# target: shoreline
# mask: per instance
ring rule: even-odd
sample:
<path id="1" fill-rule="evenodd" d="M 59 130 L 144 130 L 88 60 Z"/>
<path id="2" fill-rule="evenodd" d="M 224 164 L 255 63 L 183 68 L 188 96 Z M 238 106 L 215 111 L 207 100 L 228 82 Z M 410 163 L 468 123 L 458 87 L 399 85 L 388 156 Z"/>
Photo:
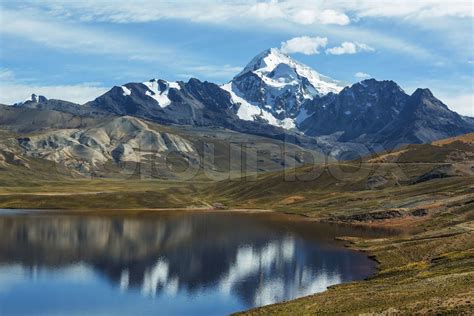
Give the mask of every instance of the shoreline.
<path id="1" fill-rule="evenodd" d="M 145 213 L 183 212 L 214 213 L 246 213 L 250 214 L 263 213 L 272 213 L 279 214 L 279 213 L 269 209 L 236 208 L 223 209 L 204 207 L 183 207 L 181 208 L 115 208 L 111 209 L 101 208 L 98 209 L 82 208 L 67 209 L 61 208 L 56 209 L 52 208 L 0 208 L 0 216 L 2 215 L 1 211 L 5 211 L 13 213 L 18 212 L 18 214 L 32 214 L 41 215 L 43 214 L 76 215 L 97 216 L 102 215 L 121 215 L 125 216 L 130 215 L 139 215 Z"/>

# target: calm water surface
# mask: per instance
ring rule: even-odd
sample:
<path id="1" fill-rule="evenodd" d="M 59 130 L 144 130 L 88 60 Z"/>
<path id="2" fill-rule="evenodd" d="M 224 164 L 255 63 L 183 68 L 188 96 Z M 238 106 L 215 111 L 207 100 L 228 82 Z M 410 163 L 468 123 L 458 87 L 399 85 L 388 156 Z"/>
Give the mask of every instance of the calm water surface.
<path id="1" fill-rule="evenodd" d="M 4 210 L 0 212 L 0 315 L 148 315 L 220 315 L 303 296 L 324 290 L 331 285 L 365 278 L 374 272 L 375 264 L 363 254 L 344 248 L 342 244 L 334 241 L 334 237 L 344 235 L 361 236 L 380 235 L 378 232 L 299 221 L 275 214 L 199 213 L 155 213 L 132 217 L 104 216 L 70 216 L 20 211 L 11 212 Z"/>

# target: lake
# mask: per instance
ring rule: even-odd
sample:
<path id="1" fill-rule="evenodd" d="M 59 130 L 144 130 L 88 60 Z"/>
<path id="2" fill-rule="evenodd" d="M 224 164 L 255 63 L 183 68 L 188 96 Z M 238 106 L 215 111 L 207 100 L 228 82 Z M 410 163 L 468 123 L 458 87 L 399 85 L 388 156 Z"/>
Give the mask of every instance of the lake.
<path id="1" fill-rule="evenodd" d="M 259 306 L 296 298 L 325 290 L 328 286 L 365 278 L 374 273 L 376 266 L 365 254 L 347 249 L 342 243 L 334 240 L 335 236 L 378 236 L 380 232 L 370 230 L 316 223 L 290 216 L 269 213 L 255 214 L 224 212 L 151 212 L 133 216 L 92 216 L 60 215 L 53 212 L 17 211 L 1 210 L 0 215 L 0 315 L 86 315 L 223 315 Z"/>

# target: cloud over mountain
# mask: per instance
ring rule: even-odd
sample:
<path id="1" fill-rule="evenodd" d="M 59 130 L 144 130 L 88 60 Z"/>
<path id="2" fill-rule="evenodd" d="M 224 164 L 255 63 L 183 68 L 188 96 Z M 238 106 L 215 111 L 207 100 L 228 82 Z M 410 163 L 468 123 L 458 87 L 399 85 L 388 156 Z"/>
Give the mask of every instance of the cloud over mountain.
<path id="1" fill-rule="evenodd" d="M 355 77 L 360 79 L 364 79 L 372 77 L 371 76 L 370 74 L 363 72 L 358 72 L 354 74 Z"/>
<path id="2" fill-rule="evenodd" d="M 296 37 L 282 43 L 281 47 L 281 51 L 286 54 L 297 53 L 301 53 L 307 55 L 319 54 L 319 49 L 325 47 L 329 40 L 325 37 L 315 37 L 303 36 L 301 37 Z"/>

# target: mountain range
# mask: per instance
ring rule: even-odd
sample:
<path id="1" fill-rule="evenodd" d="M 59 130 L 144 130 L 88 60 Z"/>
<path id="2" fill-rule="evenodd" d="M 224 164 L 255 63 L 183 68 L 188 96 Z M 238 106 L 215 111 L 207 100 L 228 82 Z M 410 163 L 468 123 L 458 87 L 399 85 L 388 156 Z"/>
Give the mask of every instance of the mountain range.
<path id="1" fill-rule="evenodd" d="M 228 83 L 221 86 L 192 78 L 187 82 L 170 82 L 155 79 L 142 83 L 130 83 L 114 88 L 86 105 L 98 110 L 110 112 L 119 115 L 132 115 L 162 123 L 225 127 L 242 131 L 250 128 L 241 121 L 266 124 L 301 133 L 310 137 L 337 135 L 337 140 L 344 142 L 375 143 L 390 147 L 406 143 L 423 143 L 472 131 L 474 127 L 472 120 L 467 119 L 450 110 L 427 89 L 418 89 L 410 96 L 393 81 L 378 81 L 374 79 L 365 80 L 345 88 L 337 81 L 329 78 L 294 60 L 277 49 L 272 48 L 259 54 L 238 74 Z"/>
<path id="2" fill-rule="evenodd" d="M 193 129 L 216 135 L 232 131 L 236 135 L 253 135 L 292 144 L 305 150 L 322 153 L 338 159 L 349 159 L 376 151 L 388 150 L 407 144 L 426 143 L 474 131 L 474 119 L 462 116 L 451 110 L 428 89 L 418 89 L 410 96 L 394 81 L 369 79 L 345 87 L 338 81 L 323 75 L 274 48 L 270 48 L 257 55 L 228 83 L 221 85 L 193 78 L 186 81 L 169 82 L 160 78 L 142 82 L 133 82 L 114 87 L 104 94 L 82 105 L 62 100 L 48 99 L 44 96 L 32 95 L 31 100 L 0 108 L 0 128 L 14 134 L 18 154 L 64 162 L 73 167 L 88 170 L 99 162 L 111 161 L 119 162 L 132 157 L 133 148 L 140 142 L 153 146 L 152 151 L 177 150 L 187 158 L 199 153 L 187 138 Z M 173 133 L 162 133 L 155 128 L 149 128 L 149 124 L 173 128 Z M 69 160 L 77 156 L 91 160 L 87 165 Z"/>

